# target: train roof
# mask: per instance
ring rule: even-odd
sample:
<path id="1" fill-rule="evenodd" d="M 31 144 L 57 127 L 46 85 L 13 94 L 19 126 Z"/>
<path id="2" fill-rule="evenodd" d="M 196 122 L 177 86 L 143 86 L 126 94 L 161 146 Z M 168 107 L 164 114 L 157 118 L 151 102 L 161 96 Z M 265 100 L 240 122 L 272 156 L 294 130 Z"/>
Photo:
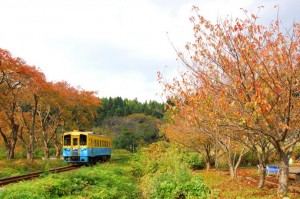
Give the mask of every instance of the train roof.
<path id="1" fill-rule="evenodd" d="M 75 130 L 67 132 L 63 133 L 65 134 L 90 134 L 103 137 L 106 138 L 111 138 L 109 137 L 104 135 L 98 134 L 97 134 L 94 132 L 87 132 Z"/>

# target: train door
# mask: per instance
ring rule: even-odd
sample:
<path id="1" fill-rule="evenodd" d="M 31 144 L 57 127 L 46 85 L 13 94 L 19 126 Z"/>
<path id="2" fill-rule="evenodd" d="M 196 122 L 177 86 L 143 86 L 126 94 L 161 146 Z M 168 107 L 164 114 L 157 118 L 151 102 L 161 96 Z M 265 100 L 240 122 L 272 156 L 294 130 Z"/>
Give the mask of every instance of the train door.
<path id="1" fill-rule="evenodd" d="M 72 156 L 77 156 L 81 155 L 79 153 L 79 135 L 73 135 L 72 138 L 71 146 L 72 150 Z"/>

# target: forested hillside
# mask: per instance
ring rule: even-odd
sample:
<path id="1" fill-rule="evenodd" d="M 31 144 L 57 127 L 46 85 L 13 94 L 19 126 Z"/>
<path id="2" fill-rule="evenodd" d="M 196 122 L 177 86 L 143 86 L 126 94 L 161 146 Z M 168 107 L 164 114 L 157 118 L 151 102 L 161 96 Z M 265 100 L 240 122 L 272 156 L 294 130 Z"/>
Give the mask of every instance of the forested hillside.
<path id="1" fill-rule="evenodd" d="M 164 113 L 164 105 L 163 103 L 159 103 L 155 101 L 151 101 L 142 103 L 137 100 L 138 99 L 130 100 L 126 98 L 124 99 L 120 98 L 122 97 L 117 97 L 113 98 L 109 97 L 110 98 L 101 98 L 101 106 L 98 108 L 97 113 L 96 121 L 95 125 L 100 126 L 104 119 L 108 117 L 117 116 L 127 116 L 132 114 L 139 113 L 152 116 L 157 118 L 160 119 L 163 117 Z"/>
<path id="2" fill-rule="evenodd" d="M 153 101 L 146 102 L 142 103 L 136 99 L 132 100 L 127 99 L 123 99 L 120 97 L 112 98 L 101 98 L 101 104 L 98 109 L 95 122 L 95 131 L 99 131 L 103 133 L 112 137 L 115 148 L 126 149 L 131 151 L 135 151 L 135 148 L 141 145 L 148 144 L 158 140 L 159 138 L 159 130 L 158 126 L 161 122 L 161 120 L 164 114 L 164 104 Z"/>

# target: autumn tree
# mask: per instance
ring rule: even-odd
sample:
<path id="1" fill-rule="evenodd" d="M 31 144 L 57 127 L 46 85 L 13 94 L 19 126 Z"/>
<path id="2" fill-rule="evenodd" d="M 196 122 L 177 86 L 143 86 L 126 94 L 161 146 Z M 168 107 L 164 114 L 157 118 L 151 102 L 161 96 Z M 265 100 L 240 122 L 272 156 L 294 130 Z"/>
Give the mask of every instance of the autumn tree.
<path id="1" fill-rule="evenodd" d="M 286 195 L 288 188 L 288 175 L 289 171 L 288 160 L 296 143 L 300 140 L 299 124 L 299 92 L 300 88 L 299 81 L 300 69 L 299 65 L 300 61 L 299 51 L 300 37 L 300 25 L 296 23 L 289 29 L 285 29 L 277 17 L 269 26 L 260 25 L 256 14 L 249 14 L 244 10 L 246 19 L 232 19 L 226 18 L 214 24 L 206 19 L 198 13 L 199 9 L 194 6 L 195 16 L 190 18 L 194 26 L 194 33 L 195 41 L 186 45 L 187 54 L 178 51 L 178 55 L 191 74 L 191 78 L 195 83 L 196 87 L 202 86 L 213 95 L 228 102 L 226 106 L 219 106 L 219 113 L 226 110 L 225 118 L 220 118 L 224 127 L 231 127 L 228 129 L 238 129 L 233 133 L 245 135 L 245 131 L 269 141 L 275 149 L 280 161 L 280 170 L 278 192 L 279 196 Z"/>
<path id="2" fill-rule="evenodd" d="M 166 83 L 159 74 L 160 83 L 161 81 L 167 89 L 168 96 L 177 96 L 171 98 L 172 103 L 169 107 L 166 116 L 172 118 L 166 126 L 173 125 L 180 129 L 180 132 L 172 131 L 165 131 L 162 129 L 168 136 L 172 140 L 175 136 L 180 143 L 184 143 L 188 142 L 188 144 L 197 143 L 199 148 L 207 143 L 204 140 L 208 140 L 215 145 L 215 159 L 217 163 L 219 147 L 226 154 L 226 158 L 232 180 L 237 177 L 237 170 L 241 162 L 243 155 L 248 151 L 246 147 L 240 144 L 236 139 L 237 137 L 242 136 L 234 133 L 224 125 L 224 121 L 223 118 L 231 117 L 230 113 L 224 109 L 228 103 L 227 101 L 214 95 L 207 91 L 205 87 L 200 86 L 193 88 L 195 82 L 189 80 L 190 74 L 186 72 L 181 74 L 180 81 L 176 78 L 174 78 L 172 83 Z M 188 140 L 182 139 L 186 132 L 189 132 L 189 137 L 194 137 L 196 140 Z M 202 147 L 201 148 L 206 152 L 207 154 L 207 149 Z M 205 139 L 199 142 L 199 138 Z M 174 120 L 175 117 L 182 118 Z M 223 109 L 221 112 L 221 106 Z"/>
<path id="3" fill-rule="evenodd" d="M 97 96 L 96 98 L 96 92 L 92 91 L 86 91 L 80 88 L 76 88 L 70 85 L 66 82 L 56 82 L 55 86 L 57 90 L 63 98 L 65 105 L 65 109 L 62 117 L 64 126 L 66 128 L 69 130 L 75 130 L 73 129 L 84 130 L 91 129 L 93 126 L 95 117 L 96 117 L 97 108 L 101 101 Z"/>
<path id="4" fill-rule="evenodd" d="M 40 71 L 34 67 L 26 65 L 24 61 L 23 63 L 25 67 L 23 73 L 26 78 L 21 84 L 26 88 L 22 90 L 22 100 L 20 109 L 20 113 L 22 120 L 22 124 L 23 124 L 21 133 L 20 137 L 26 147 L 27 151 L 27 159 L 32 160 L 34 159 L 34 148 L 36 129 L 36 118 L 38 110 L 38 106 L 39 102 L 49 88 L 49 84 L 46 81 L 45 75 Z M 27 136 L 23 135 L 27 134 Z"/>
<path id="5" fill-rule="evenodd" d="M 82 130 L 92 129 L 96 114 L 96 110 L 100 103 L 99 98 L 95 96 L 96 92 L 92 91 L 88 91 L 70 86 L 67 82 L 58 82 L 54 83 L 46 81 L 45 75 L 36 67 L 27 65 L 21 58 L 15 58 L 6 50 L 0 49 L 0 133 L 6 147 L 8 159 L 14 158 L 14 152 L 17 142 L 23 145 L 27 152 L 27 158 L 33 161 L 36 145 L 44 147 L 45 158 L 49 158 L 50 143 L 53 143 L 56 149 L 56 157 L 60 156 L 61 143 L 60 136 L 66 129 L 69 130 L 77 129 Z"/>
<path id="6" fill-rule="evenodd" d="M 211 167 L 211 164 L 216 153 L 214 140 L 209 136 L 203 133 L 197 131 L 201 130 L 194 125 L 187 122 L 184 118 L 177 114 L 173 116 L 168 110 L 166 114 L 167 122 L 159 128 L 167 137 L 171 142 L 175 142 L 180 144 L 184 146 L 193 151 L 195 151 L 203 155 L 206 164 L 206 168 L 208 171 Z"/>
<path id="7" fill-rule="evenodd" d="M 37 112 L 38 116 L 38 120 L 40 128 L 41 133 L 39 134 L 44 150 L 44 157 L 49 159 L 50 144 L 53 143 L 56 153 L 55 157 L 59 158 L 61 151 L 61 133 L 67 130 L 72 130 L 76 129 L 81 130 L 88 130 L 92 128 L 97 106 L 101 101 L 95 96 L 95 92 L 87 91 L 78 88 L 74 88 L 66 82 L 62 82 L 48 83 L 48 87 L 40 101 Z"/>
<path id="8" fill-rule="evenodd" d="M 37 119 L 41 133 L 37 137 L 41 140 L 37 143 L 41 143 L 44 150 L 44 158 L 49 160 L 50 156 L 50 144 L 53 142 L 56 150 L 56 157 L 59 158 L 60 154 L 60 139 L 57 139 L 62 135 L 59 135 L 59 131 L 63 125 L 62 124 L 62 114 L 64 110 L 65 106 L 64 100 L 60 94 L 57 90 L 54 83 L 49 83 L 48 90 L 44 92 L 44 94 L 40 101 L 37 111 L 38 118 Z"/>
<path id="9" fill-rule="evenodd" d="M 6 147 L 7 155 L 7 159 L 13 159 L 15 147 L 17 143 L 18 137 L 17 137 L 20 126 L 20 124 L 17 116 L 19 104 L 21 98 L 20 94 L 23 87 L 22 85 L 24 78 L 22 71 L 24 71 L 24 67 L 23 63 L 21 59 L 12 57 L 10 53 L 6 50 L 0 49 L 0 72 L 1 70 L 0 79 L 0 118 L 1 116 L 0 125 L 0 134 L 4 141 Z"/>

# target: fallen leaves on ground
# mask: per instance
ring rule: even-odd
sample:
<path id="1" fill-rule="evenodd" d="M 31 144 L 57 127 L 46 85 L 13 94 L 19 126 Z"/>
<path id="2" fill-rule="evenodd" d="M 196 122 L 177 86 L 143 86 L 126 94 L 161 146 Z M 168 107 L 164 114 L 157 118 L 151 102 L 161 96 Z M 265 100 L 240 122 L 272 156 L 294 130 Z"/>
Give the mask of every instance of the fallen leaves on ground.
<path id="1" fill-rule="evenodd" d="M 227 198 L 225 199 L 234 198 L 266 198 L 272 199 L 277 198 L 277 189 L 278 177 L 274 175 L 270 175 L 266 177 L 266 183 L 264 189 L 258 189 L 258 185 L 259 175 L 257 169 L 251 168 L 242 168 L 238 170 L 238 178 L 235 180 L 231 180 L 229 171 L 224 170 L 220 170 L 216 171 L 217 170 L 203 171 L 205 170 L 197 171 L 193 171 L 197 174 L 201 175 L 207 185 L 213 190 L 213 194 L 218 198 Z M 290 180 L 290 184 L 289 189 L 290 187 L 288 198 L 293 199 L 300 198 L 300 183 L 296 183 L 292 180 Z"/>

